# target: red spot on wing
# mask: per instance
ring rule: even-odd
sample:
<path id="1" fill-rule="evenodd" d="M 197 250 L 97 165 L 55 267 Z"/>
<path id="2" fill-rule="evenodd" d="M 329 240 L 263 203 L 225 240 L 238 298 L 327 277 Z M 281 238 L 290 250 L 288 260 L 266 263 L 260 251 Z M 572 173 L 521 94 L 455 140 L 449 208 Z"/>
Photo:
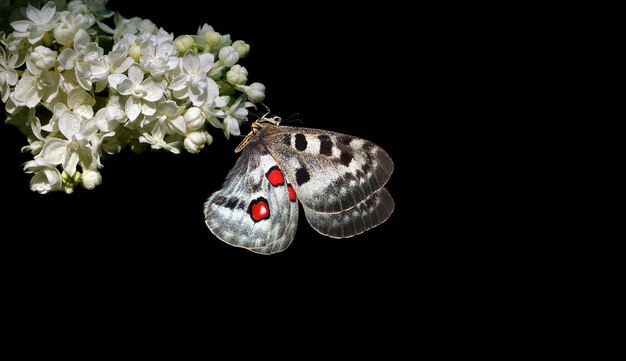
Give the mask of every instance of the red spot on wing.
<path id="1" fill-rule="evenodd" d="M 220 203 L 218 204 L 224 203 L 224 199 L 218 199 L 214 202 L 216 203 Z"/>
<path id="2" fill-rule="evenodd" d="M 277 166 L 273 166 L 266 174 L 266 176 L 269 181 L 273 186 L 277 186 L 285 184 L 284 183 L 284 178 L 282 173 L 278 167 Z"/>
<path id="3" fill-rule="evenodd" d="M 250 203 L 249 212 L 252 219 L 257 222 L 261 220 L 266 219 L 270 217 L 270 211 L 269 206 L 267 202 L 263 197 L 258 199 L 254 200 Z"/>
<path id="4" fill-rule="evenodd" d="M 296 201 L 296 195 L 295 191 L 291 185 L 289 183 L 288 188 L 289 198 L 292 202 Z"/>

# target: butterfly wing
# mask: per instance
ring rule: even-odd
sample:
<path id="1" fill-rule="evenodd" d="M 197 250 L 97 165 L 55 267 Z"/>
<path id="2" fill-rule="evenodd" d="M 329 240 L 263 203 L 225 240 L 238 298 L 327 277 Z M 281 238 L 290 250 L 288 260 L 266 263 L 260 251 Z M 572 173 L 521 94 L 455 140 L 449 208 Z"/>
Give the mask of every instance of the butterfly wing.
<path id="1" fill-rule="evenodd" d="M 338 238 L 349 237 L 363 232 L 383 222 L 391 215 L 395 206 L 392 198 L 383 187 L 393 172 L 393 161 L 383 149 L 370 141 L 344 134 L 315 129 L 281 126 L 268 126 L 262 130 L 261 138 L 272 156 L 285 171 L 286 177 L 293 185 L 310 224 L 320 233 Z"/>
<path id="2" fill-rule="evenodd" d="M 386 221 L 394 209 L 394 203 L 392 198 L 387 189 L 383 187 L 356 205 L 344 211 L 333 213 L 317 212 L 311 209 L 305 207 L 305 214 L 310 225 L 320 233 L 333 238 L 344 238 L 353 236 L 364 232 Z"/>
<path id="3" fill-rule="evenodd" d="M 293 239 L 297 228 L 298 216 L 298 203 L 295 197 L 295 193 L 285 178 L 283 172 L 258 138 L 254 137 L 243 150 L 235 165 L 230 171 L 222 188 L 210 196 L 205 204 L 205 221 L 210 230 L 221 240 L 234 246 L 245 248 L 257 253 L 268 254 L 279 252 L 287 248 Z"/>

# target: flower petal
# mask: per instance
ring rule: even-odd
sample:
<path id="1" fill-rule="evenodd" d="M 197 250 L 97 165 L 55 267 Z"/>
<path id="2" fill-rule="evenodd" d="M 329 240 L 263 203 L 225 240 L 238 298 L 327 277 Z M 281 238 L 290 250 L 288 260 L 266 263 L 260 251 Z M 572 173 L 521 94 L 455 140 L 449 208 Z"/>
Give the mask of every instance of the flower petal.
<path id="1" fill-rule="evenodd" d="M 141 101 L 133 97 L 129 97 L 125 105 L 125 110 L 126 114 L 131 121 L 135 120 L 139 115 L 141 112 Z"/>
<path id="2" fill-rule="evenodd" d="M 76 59 L 76 54 L 73 48 L 66 48 L 58 55 L 57 60 L 61 66 L 65 69 L 71 69 L 74 67 Z"/>
<path id="3" fill-rule="evenodd" d="M 177 91 L 184 89 L 188 86 L 189 82 L 189 76 L 186 74 L 179 74 L 173 78 L 169 86 L 170 89 Z"/>
<path id="4" fill-rule="evenodd" d="M 193 51 L 189 50 L 184 55 L 182 61 L 182 66 L 185 72 L 188 73 L 197 73 L 199 69 L 200 65 L 200 59 L 197 54 Z"/>
<path id="5" fill-rule="evenodd" d="M 134 90 L 136 86 L 135 85 L 130 79 L 126 78 L 125 77 L 118 85 L 117 83 L 117 88 L 118 92 L 122 95 L 131 95 Z"/>
<path id="6" fill-rule="evenodd" d="M 52 20 L 56 12 L 56 5 L 53 1 L 49 1 L 43 6 L 38 15 L 40 23 L 38 24 L 46 24 Z"/>
<path id="7" fill-rule="evenodd" d="M 145 100 L 150 101 L 156 101 L 160 99 L 163 95 L 163 88 L 159 85 L 153 82 L 152 79 L 147 79 L 142 85 L 143 89 L 147 93 L 144 97 Z"/>
<path id="8" fill-rule="evenodd" d="M 34 24 L 30 21 L 24 20 L 19 20 L 11 22 L 11 25 L 15 31 L 20 32 L 27 32 L 29 27 L 33 25 Z"/>
<path id="9" fill-rule="evenodd" d="M 76 87 L 72 90 L 68 96 L 67 100 L 67 104 L 70 109 L 72 109 L 76 108 L 82 104 L 85 99 L 87 95 L 86 91 L 84 89 Z"/>
<path id="10" fill-rule="evenodd" d="M 28 5 L 25 11 L 26 15 L 26 17 L 34 23 L 37 24 L 41 24 L 40 19 L 40 10 L 36 8 L 33 5 L 29 4 Z"/>
<path id="11" fill-rule="evenodd" d="M 170 121 L 173 127 L 179 134 L 184 135 L 185 135 L 186 131 L 186 124 L 183 117 L 181 116 L 180 116 Z"/>
<path id="12" fill-rule="evenodd" d="M 76 169 L 79 159 L 78 153 L 74 151 L 70 151 L 66 153 L 66 158 L 63 164 L 63 168 L 66 173 L 71 176 L 73 176 L 76 171 Z"/>
<path id="13" fill-rule="evenodd" d="M 128 77 L 126 75 L 122 74 L 112 74 L 108 76 L 108 81 L 112 88 L 116 89 L 117 90 L 118 85 L 124 80 L 128 79 Z"/>
<path id="14" fill-rule="evenodd" d="M 75 113 L 85 119 L 93 118 L 94 114 L 92 107 L 88 105 L 84 104 L 75 108 L 74 111 Z"/>
<path id="15" fill-rule="evenodd" d="M 200 67 L 199 72 L 206 74 L 211 68 L 214 62 L 214 58 L 213 54 L 209 53 L 205 53 L 200 55 Z"/>
<path id="16" fill-rule="evenodd" d="M 78 133 L 80 129 L 81 125 L 81 118 L 72 112 L 70 111 L 66 111 L 60 116 L 59 123 L 59 129 L 64 136 L 69 140 L 72 140 L 72 137 Z"/>
<path id="17" fill-rule="evenodd" d="M 56 138 L 51 138 L 46 140 L 44 147 L 41 152 L 41 155 L 45 161 L 51 164 L 56 165 L 61 164 L 65 157 L 67 150 L 67 146 L 69 143 L 69 141 Z"/>
<path id="18" fill-rule="evenodd" d="M 142 69 L 137 65 L 133 63 L 128 70 L 128 77 L 134 84 L 139 85 L 143 81 L 144 77 L 144 73 Z"/>
<path id="19" fill-rule="evenodd" d="M 159 103 L 157 106 L 158 112 L 165 115 L 172 116 L 176 114 L 176 113 L 179 109 L 178 105 L 174 101 L 168 100 L 169 101 L 164 101 Z"/>
<path id="20" fill-rule="evenodd" d="M 150 116 L 155 114 L 156 112 L 156 107 L 155 103 L 142 103 L 141 110 L 142 113 Z"/>
<path id="21" fill-rule="evenodd" d="M 206 90 L 207 94 L 207 97 L 212 98 L 218 97 L 219 95 L 219 87 L 217 83 L 212 79 L 211 78 L 207 78 L 207 86 Z"/>
<path id="22" fill-rule="evenodd" d="M 82 49 L 81 50 L 87 46 L 90 41 L 90 38 L 88 34 L 85 30 L 81 29 L 79 29 L 76 33 L 74 37 L 74 48 L 80 51 L 79 49 Z"/>

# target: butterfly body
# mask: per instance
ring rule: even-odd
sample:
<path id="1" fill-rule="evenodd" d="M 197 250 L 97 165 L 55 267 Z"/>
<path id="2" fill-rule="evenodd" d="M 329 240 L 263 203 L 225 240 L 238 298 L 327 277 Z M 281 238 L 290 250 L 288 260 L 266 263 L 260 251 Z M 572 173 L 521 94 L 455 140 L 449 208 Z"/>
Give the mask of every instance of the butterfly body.
<path id="1" fill-rule="evenodd" d="M 253 124 L 253 131 L 238 148 L 241 152 L 239 159 L 228 175 L 222 189 L 212 194 L 205 204 L 205 220 L 210 230 L 219 238 L 229 244 L 245 248 L 257 253 L 270 254 L 285 250 L 294 238 L 298 220 L 298 200 L 302 203 L 306 217 L 311 226 L 322 234 L 336 238 L 350 237 L 372 228 L 385 221 L 393 211 L 395 203 L 384 186 L 393 171 L 393 162 L 386 152 L 372 142 L 348 135 L 323 130 L 297 127 L 280 126 L 268 119 L 261 119 Z"/>

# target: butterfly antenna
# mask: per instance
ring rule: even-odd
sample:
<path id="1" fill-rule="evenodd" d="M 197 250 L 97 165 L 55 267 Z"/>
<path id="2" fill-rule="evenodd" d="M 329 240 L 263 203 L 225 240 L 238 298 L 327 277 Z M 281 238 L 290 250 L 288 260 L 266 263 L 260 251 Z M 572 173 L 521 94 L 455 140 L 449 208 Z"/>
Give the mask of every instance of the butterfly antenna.
<path id="1" fill-rule="evenodd" d="M 283 122 L 288 123 L 296 122 L 301 123 L 302 123 L 302 119 L 300 117 L 300 113 L 295 113 L 283 120 Z"/>
<path id="2" fill-rule="evenodd" d="M 267 117 L 270 113 L 270 109 L 265 103 L 261 102 L 259 103 L 265 107 L 267 111 L 261 118 L 262 119 Z"/>

